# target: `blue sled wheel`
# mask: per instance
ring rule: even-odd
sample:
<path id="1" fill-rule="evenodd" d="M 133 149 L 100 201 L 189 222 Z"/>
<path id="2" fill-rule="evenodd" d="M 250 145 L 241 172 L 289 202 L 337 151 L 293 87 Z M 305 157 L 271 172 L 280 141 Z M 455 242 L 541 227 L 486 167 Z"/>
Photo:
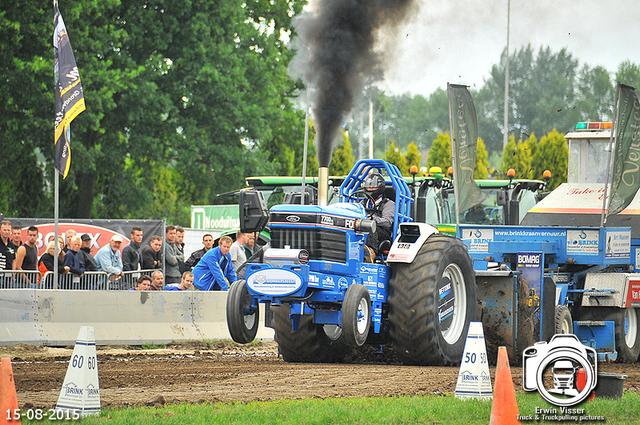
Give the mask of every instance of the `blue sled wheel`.
<path id="1" fill-rule="evenodd" d="M 573 334 L 573 322 L 570 311 L 566 306 L 562 305 L 557 305 L 555 309 L 555 334 Z"/>
<path id="2" fill-rule="evenodd" d="M 616 349 L 618 352 L 618 361 L 625 363 L 633 363 L 637 361 L 640 354 L 640 318 L 638 314 L 638 310 L 634 308 L 625 308 L 618 311 L 615 321 L 616 343 Z"/>
<path id="3" fill-rule="evenodd" d="M 586 307 L 579 311 L 578 320 L 614 321 L 615 327 L 615 346 L 617 353 L 617 357 L 616 361 L 622 363 L 636 363 L 640 354 L 640 315 L 638 309 L 634 308 L 594 307 Z"/>
<path id="4" fill-rule="evenodd" d="M 244 280 L 240 280 L 233 283 L 230 288 L 227 295 L 226 312 L 228 329 L 233 340 L 238 343 L 245 344 L 254 340 L 257 333 L 259 318 L 259 307 L 251 308 L 252 298 L 248 291 Z"/>

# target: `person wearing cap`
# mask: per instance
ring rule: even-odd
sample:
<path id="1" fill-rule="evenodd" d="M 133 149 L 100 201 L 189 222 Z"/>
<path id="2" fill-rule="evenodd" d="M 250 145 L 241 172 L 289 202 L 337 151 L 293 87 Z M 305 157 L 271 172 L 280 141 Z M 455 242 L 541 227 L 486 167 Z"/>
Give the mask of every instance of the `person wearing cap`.
<path id="1" fill-rule="evenodd" d="M 123 274 L 123 265 L 121 257 L 120 248 L 123 241 L 122 237 L 118 235 L 113 235 L 110 240 L 109 244 L 104 246 L 96 253 L 95 258 L 99 271 L 103 271 L 109 274 L 111 278 L 121 277 Z"/>
<path id="2" fill-rule="evenodd" d="M 85 272 L 93 272 L 98 271 L 98 267 L 97 263 L 95 259 L 91 253 L 91 241 L 92 239 L 90 235 L 85 233 L 81 237 L 81 247 L 78 252 L 78 256 L 85 266 Z"/>

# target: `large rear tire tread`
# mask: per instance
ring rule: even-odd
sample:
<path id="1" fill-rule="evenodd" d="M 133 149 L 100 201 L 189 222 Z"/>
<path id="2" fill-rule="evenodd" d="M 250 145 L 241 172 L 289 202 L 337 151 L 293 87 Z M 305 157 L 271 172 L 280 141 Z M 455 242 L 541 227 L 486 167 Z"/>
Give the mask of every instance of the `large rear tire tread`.
<path id="1" fill-rule="evenodd" d="M 250 308 L 252 300 L 247 288 L 244 280 L 240 280 L 233 283 L 230 288 L 227 295 L 226 314 L 229 333 L 234 341 L 241 344 L 246 344 L 252 342 L 255 338 L 257 333 L 259 322 L 259 311 L 257 307 L 254 313 L 247 315 L 245 310 Z"/>
<path id="2" fill-rule="evenodd" d="M 413 365 L 455 365 L 460 363 L 463 352 L 470 321 L 476 320 L 477 294 L 474 272 L 471 259 L 464 244 L 459 239 L 446 235 L 436 234 L 429 237 L 411 264 L 398 264 L 394 265 L 390 282 L 388 299 L 389 309 L 388 317 L 391 325 L 390 334 L 396 354 L 403 363 Z M 439 318 L 439 308 L 440 296 L 437 283 L 443 279 L 443 273 L 451 265 L 460 271 L 463 277 L 464 298 L 457 305 L 463 305 L 465 309 L 458 308 L 457 314 L 464 314 L 459 320 L 464 320 L 464 326 L 460 328 L 459 337 L 449 337 L 452 341 L 445 340 Z"/>
<path id="3" fill-rule="evenodd" d="M 292 330 L 292 321 L 289 317 L 290 309 L 288 305 L 284 304 L 278 307 L 273 306 L 275 322 L 275 340 L 278 344 L 279 352 L 285 362 L 325 363 L 338 362 L 343 359 L 348 349 L 344 342 L 344 338 L 341 334 L 337 339 L 333 340 L 325 333 L 323 327 L 315 324 L 311 315 L 302 315 L 298 330 Z"/>

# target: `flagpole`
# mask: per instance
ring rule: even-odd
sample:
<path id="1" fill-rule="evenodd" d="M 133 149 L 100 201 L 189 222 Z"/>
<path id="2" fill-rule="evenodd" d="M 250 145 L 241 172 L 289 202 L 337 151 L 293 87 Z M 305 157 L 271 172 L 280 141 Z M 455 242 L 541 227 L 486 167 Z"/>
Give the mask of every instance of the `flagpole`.
<path id="1" fill-rule="evenodd" d="M 59 208 L 59 173 L 54 164 L 54 231 L 54 246 L 55 246 L 53 263 L 54 267 L 53 289 L 58 289 L 58 263 L 59 253 L 60 249 L 58 241 Z"/>
<path id="2" fill-rule="evenodd" d="M 601 221 L 600 228 L 604 227 L 606 222 L 606 216 L 605 212 L 607 197 L 607 190 L 609 185 L 611 164 L 612 155 L 614 139 L 614 133 L 617 127 L 617 106 L 619 97 L 620 89 L 620 82 L 618 82 L 614 101 L 613 114 L 613 124 L 611 129 L 608 159 L 607 161 L 606 176 L 603 198 Z"/>
<path id="3" fill-rule="evenodd" d="M 369 101 L 369 159 L 373 159 L 374 158 L 373 153 L 374 155 L 373 144 L 373 111 L 373 104 L 371 98 Z"/>
<path id="4" fill-rule="evenodd" d="M 53 289 L 58 289 L 58 265 L 59 251 L 60 249 L 58 241 L 59 208 L 59 173 L 55 164 L 57 157 L 54 160 L 54 252 L 53 267 L 54 265 Z M 54 26 L 55 24 L 55 11 L 57 7 L 58 0 L 53 0 L 54 12 Z M 55 136 L 54 134 L 54 151 L 55 149 Z"/>
<path id="5" fill-rule="evenodd" d="M 504 104 L 504 123 L 503 146 L 503 151 L 507 145 L 509 140 L 508 121 L 508 112 L 509 90 L 509 44 L 510 22 L 510 0 L 508 0 L 507 21 L 507 33 L 506 54 L 505 77 Z"/>
<path id="6" fill-rule="evenodd" d="M 454 144 L 454 126 L 451 93 L 450 83 L 447 83 L 448 104 L 449 110 L 450 132 L 450 138 L 452 149 L 451 148 L 452 156 L 452 164 L 454 172 L 453 178 L 454 190 L 455 216 L 456 214 L 456 227 L 459 227 L 459 202 L 458 179 L 456 175 L 456 155 L 453 154 L 454 150 L 453 148 Z"/>

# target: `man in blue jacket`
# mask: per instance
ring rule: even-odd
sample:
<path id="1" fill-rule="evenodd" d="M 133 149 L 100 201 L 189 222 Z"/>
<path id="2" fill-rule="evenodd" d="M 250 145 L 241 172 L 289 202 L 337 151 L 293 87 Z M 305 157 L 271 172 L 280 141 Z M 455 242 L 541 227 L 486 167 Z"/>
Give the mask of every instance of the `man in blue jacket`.
<path id="1" fill-rule="evenodd" d="M 64 257 L 64 265 L 69 267 L 69 274 L 73 282 L 73 286 L 75 289 L 79 289 L 80 279 L 85 273 L 85 266 L 78 254 L 81 246 L 81 236 L 73 235 L 70 240 L 67 251 Z M 68 285 L 69 281 L 64 282 L 63 289 L 72 289 L 69 287 L 64 287 Z"/>
<path id="2" fill-rule="evenodd" d="M 193 270 L 194 278 L 194 285 L 202 291 L 219 290 L 227 291 L 231 283 L 235 282 L 237 279 L 229 251 L 233 242 L 231 238 L 227 236 L 222 236 L 219 241 L 219 246 L 208 251 L 197 264 Z"/>

